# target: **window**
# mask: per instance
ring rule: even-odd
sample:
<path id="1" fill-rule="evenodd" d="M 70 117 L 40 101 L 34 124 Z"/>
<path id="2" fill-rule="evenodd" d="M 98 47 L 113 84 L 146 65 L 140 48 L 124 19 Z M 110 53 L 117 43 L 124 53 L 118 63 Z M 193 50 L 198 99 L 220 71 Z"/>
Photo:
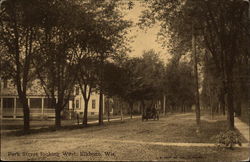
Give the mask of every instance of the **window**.
<path id="1" fill-rule="evenodd" d="M 44 98 L 44 108 L 53 109 L 53 99 L 51 98 Z M 54 100 L 55 102 L 55 99 Z"/>
<path id="2" fill-rule="evenodd" d="M 75 103 L 76 109 L 78 109 L 80 108 L 79 100 L 76 100 L 76 105 Z"/>
<path id="3" fill-rule="evenodd" d="M 76 86 L 76 95 L 79 95 L 79 91 L 80 91 L 78 86 L 77 88 Z"/>
<path id="4" fill-rule="evenodd" d="M 30 98 L 30 108 L 41 108 L 42 106 L 42 99 L 40 98 Z"/>
<path id="5" fill-rule="evenodd" d="M 8 81 L 9 80 L 5 79 L 4 80 L 3 88 L 8 88 Z"/>
<path id="6" fill-rule="evenodd" d="M 14 98 L 3 98 L 3 108 L 14 108 Z"/>
<path id="7" fill-rule="evenodd" d="M 92 102 L 92 109 L 95 109 L 96 107 L 96 100 L 93 99 Z"/>

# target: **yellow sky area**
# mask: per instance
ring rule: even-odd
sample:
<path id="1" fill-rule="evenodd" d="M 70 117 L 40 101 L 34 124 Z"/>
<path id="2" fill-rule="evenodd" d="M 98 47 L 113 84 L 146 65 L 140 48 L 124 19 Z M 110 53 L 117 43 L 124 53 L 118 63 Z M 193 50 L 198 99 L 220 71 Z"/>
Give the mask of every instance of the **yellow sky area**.
<path id="1" fill-rule="evenodd" d="M 156 24 L 152 28 L 148 28 L 147 30 L 140 29 L 136 24 L 139 20 L 139 15 L 140 17 L 141 13 L 145 8 L 145 6 L 144 6 L 138 2 L 135 1 L 134 4 L 135 4 L 133 8 L 130 10 L 126 10 L 125 13 L 125 18 L 133 21 L 135 26 L 131 28 L 131 32 L 129 33 L 129 37 L 132 36 L 133 38 L 133 42 L 131 43 L 130 44 L 132 48 L 132 52 L 129 55 L 129 56 L 134 57 L 138 57 L 142 55 L 143 51 L 153 49 L 157 52 L 161 53 L 160 54 L 161 59 L 165 62 L 170 58 L 170 56 L 167 49 L 163 49 L 163 48 L 159 42 L 157 42 L 157 34 L 160 28 L 160 26 Z"/>

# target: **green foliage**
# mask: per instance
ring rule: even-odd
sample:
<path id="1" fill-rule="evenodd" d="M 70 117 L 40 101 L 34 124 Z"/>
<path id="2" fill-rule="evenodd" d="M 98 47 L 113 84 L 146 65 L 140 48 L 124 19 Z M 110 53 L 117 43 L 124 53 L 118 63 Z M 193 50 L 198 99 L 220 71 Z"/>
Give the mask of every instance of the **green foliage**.
<path id="1" fill-rule="evenodd" d="M 224 147 L 228 148 L 233 149 L 233 146 L 237 144 L 240 146 L 241 146 L 241 143 L 240 134 L 235 131 L 229 130 L 225 132 L 222 132 L 216 136 L 214 137 L 217 143 L 217 145 L 219 148 Z"/>

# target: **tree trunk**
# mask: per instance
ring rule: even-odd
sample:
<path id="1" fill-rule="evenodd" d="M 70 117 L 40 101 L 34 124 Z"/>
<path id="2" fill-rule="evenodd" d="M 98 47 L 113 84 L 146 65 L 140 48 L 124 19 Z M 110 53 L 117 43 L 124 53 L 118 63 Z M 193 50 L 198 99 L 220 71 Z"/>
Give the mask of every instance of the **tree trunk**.
<path id="1" fill-rule="evenodd" d="M 26 97 L 22 97 L 24 98 L 23 101 L 23 120 L 24 124 L 23 129 L 25 131 L 29 131 L 30 127 L 30 113 L 29 106 L 27 100 L 27 98 Z"/>
<path id="2" fill-rule="evenodd" d="M 85 104 L 84 105 L 84 110 L 83 123 L 81 124 L 86 125 L 87 125 L 88 117 L 88 100 L 86 99 L 84 99 Z"/>
<path id="3" fill-rule="evenodd" d="M 78 112 L 76 118 L 77 116 L 77 123 L 79 126 L 79 114 Z"/>
<path id="4" fill-rule="evenodd" d="M 163 99 L 163 112 L 165 116 L 166 114 L 166 96 L 164 94 Z"/>
<path id="5" fill-rule="evenodd" d="M 109 123 L 110 121 L 110 104 L 108 99 L 107 101 L 107 117 Z"/>
<path id="6" fill-rule="evenodd" d="M 211 117 L 213 121 L 214 118 L 214 103 L 212 103 L 211 106 Z"/>
<path id="7" fill-rule="evenodd" d="M 228 129 L 230 130 L 234 130 L 234 103 L 233 92 L 232 77 L 233 74 L 231 73 L 232 74 L 228 75 L 228 79 L 227 98 L 228 112 L 227 116 L 228 124 Z"/>
<path id="8" fill-rule="evenodd" d="M 238 104 L 236 104 L 237 108 L 235 108 L 236 112 L 235 110 L 237 116 L 241 116 L 241 100 L 239 98 L 236 103 Z"/>
<path id="9" fill-rule="evenodd" d="M 121 121 L 123 121 L 123 105 L 121 104 L 119 104 L 120 108 Z"/>
<path id="10" fill-rule="evenodd" d="M 142 109 L 142 120 L 145 112 L 145 105 L 144 100 L 141 101 Z"/>
<path id="11" fill-rule="evenodd" d="M 55 125 L 57 128 L 61 127 L 61 111 L 59 106 L 56 106 L 55 109 L 56 118 L 55 121 Z"/>
<path id="12" fill-rule="evenodd" d="M 17 82 L 17 87 L 18 95 L 21 101 L 23 108 L 23 123 L 24 121 L 23 130 L 25 131 L 29 131 L 30 127 L 30 111 L 28 103 L 27 95 L 26 94 L 26 89 L 25 91 L 24 89 L 25 93 L 21 90 L 21 86 L 20 82 Z"/>
<path id="13" fill-rule="evenodd" d="M 198 128 L 200 125 L 200 109 L 199 94 L 199 88 L 198 73 L 197 57 L 196 52 L 196 37 L 194 31 L 195 33 L 194 28 L 192 25 L 192 46 L 193 50 L 194 64 L 194 70 L 195 78 L 196 94 L 195 92 L 196 96 L 195 94 L 196 102 L 196 110 L 195 108 L 196 114 L 196 121 Z"/>
<path id="14" fill-rule="evenodd" d="M 225 88 L 223 88 L 221 91 L 220 99 L 220 103 L 222 114 L 225 115 L 225 106 L 226 108 L 225 101 L 225 91 L 224 93 Z M 223 82 L 223 87 L 226 87 L 225 86 Z"/>
<path id="15" fill-rule="evenodd" d="M 99 101 L 99 125 L 102 125 L 103 123 L 103 95 L 102 90 L 100 90 Z"/>
<path id="16" fill-rule="evenodd" d="M 131 102 L 129 103 L 130 111 L 130 118 L 132 119 L 133 106 L 133 103 Z"/>
<path id="17" fill-rule="evenodd" d="M 227 118 L 228 122 L 228 129 L 230 130 L 234 130 L 234 112 L 233 107 L 234 109 L 233 102 L 234 104 L 233 100 L 233 96 L 231 92 L 228 92 L 227 101 L 228 99 L 228 114 Z"/>

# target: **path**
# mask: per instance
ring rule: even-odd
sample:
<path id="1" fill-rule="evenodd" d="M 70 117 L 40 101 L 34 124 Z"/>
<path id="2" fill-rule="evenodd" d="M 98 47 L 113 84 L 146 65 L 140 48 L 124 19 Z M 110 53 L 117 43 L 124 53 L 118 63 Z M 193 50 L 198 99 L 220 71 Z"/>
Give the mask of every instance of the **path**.
<path id="1" fill-rule="evenodd" d="M 250 129 L 249 131 L 249 126 L 245 123 L 240 120 L 239 118 L 235 117 L 235 128 L 239 130 L 239 131 L 248 142 L 249 142 L 250 138 L 249 137 L 249 133 Z"/>
<path id="2" fill-rule="evenodd" d="M 118 121 L 122 119 L 120 117 L 117 118 L 114 118 L 109 120 L 109 122 L 114 121 Z M 96 121 L 91 121 L 87 123 L 89 124 L 95 124 L 99 122 L 98 120 L 94 120 Z M 134 119 L 141 118 L 141 116 L 133 116 L 132 119 Z M 130 117 L 126 117 L 124 118 L 123 119 L 124 120 L 131 119 Z M 108 122 L 108 120 L 106 119 L 104 120 L 102 121 L 104 122 Z M 74 123 L 77 125 L 78 125 L 78 123 Z M 80 122 L 79 124 L 81 124 Z"/>
<path id="3" fill-rule="evenodd" d="M 151 142 L 141 141 L 125 140 L 102 140 L 105 142 L 111 142 L 124 143 L 137 144 L 154 145 L 169 146 L 173 146 L 190 147 L 215 147 L 217 146 L 213 143 L 181 143 L 177 142 L 179 143 L 169 142 Z M 239 147 L 248 148 L 248 143 L 242 143 L 242 146 L 235 145 L 235 147 Z"/>

